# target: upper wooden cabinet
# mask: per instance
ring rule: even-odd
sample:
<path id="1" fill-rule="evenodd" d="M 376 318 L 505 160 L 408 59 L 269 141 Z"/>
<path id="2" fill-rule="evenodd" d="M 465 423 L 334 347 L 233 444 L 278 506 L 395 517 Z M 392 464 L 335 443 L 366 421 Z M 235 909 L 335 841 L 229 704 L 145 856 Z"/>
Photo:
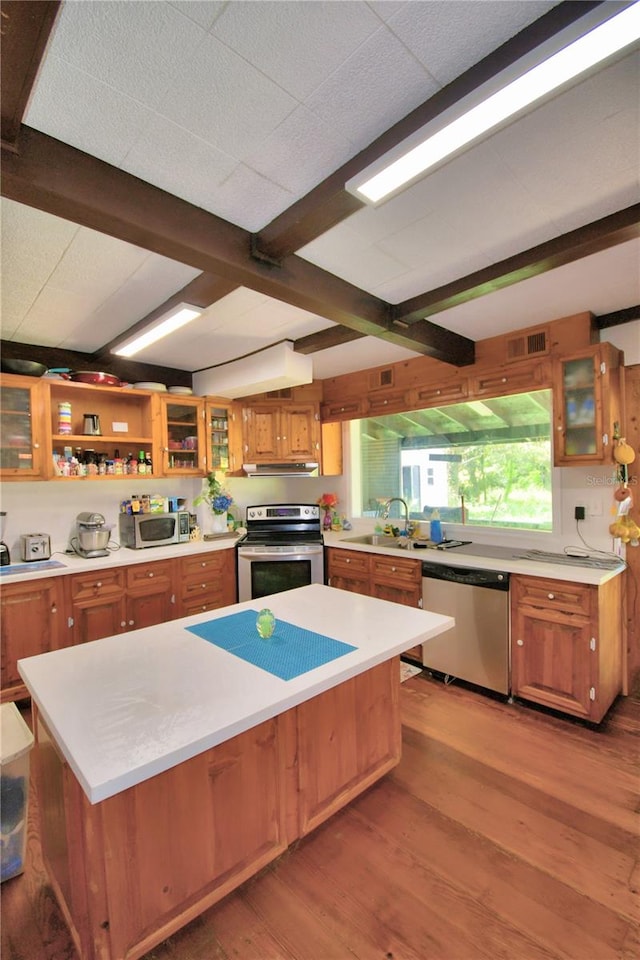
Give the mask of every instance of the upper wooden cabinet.
<path id="1" fill-rule="evenodd" d="M 45 427 L 43 413 L 44 405 L 42 381 L 33 378 L 7 375 L 0 377 L 0 473 L 4 480 L 42 479 L 45 475 Z"/>
<path id="2" fill-rule="evenodd" d="M 202 475 L 206 470 L 207 444 L 205 426 L 205 402 L 203 398 L 162 395 L 160 398 L 161 404 L 162 458 L 161 471 L 164 476 L 187 476 Z"/>
<path id="3" fill-rule="evenodd" d="M 312 462 L 320 459 L 320 429 L 318 405 L 314 403 L 306 403 L 266 401 L 245 406 L 243 410 L 243 452 L 244 462 L 257 463 L 290 462 Z"/>
<path id="4" fill-rule="evenodd" d="M 624 432 L 621 416 L 620 383 L 621 352 L 610 344 L 602 343 L 568 357 L 554 360 L 553 392 L 554 412 L 554 464 L 559 465 L 584 465 L 612 462 L 614 424 L 618 422 Z"/>
<path id="5" fill-rule="evenodd" d="M 242 413 L 239 404 L 227 399 L 206 398 L 206 413 L 205 417 L 207 440 L 207 472 L 216 471 L 226 474 L 236 474 L 241 472 L 242 464 Z"/>

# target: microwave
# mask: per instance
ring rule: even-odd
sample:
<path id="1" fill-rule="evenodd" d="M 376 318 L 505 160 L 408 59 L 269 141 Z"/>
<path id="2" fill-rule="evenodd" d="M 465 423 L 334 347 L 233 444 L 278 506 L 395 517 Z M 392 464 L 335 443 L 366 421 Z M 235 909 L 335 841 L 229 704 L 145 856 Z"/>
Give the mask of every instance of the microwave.
<path id="1" fill-rule="evenodd" d="M 120 541 L 122 545 L 132 549 L 139 549 L 188 542 L 190 538 L 189 511 L 179 511 L 178 512 L 158 513 L 119 514 L 119 521 Z"/>

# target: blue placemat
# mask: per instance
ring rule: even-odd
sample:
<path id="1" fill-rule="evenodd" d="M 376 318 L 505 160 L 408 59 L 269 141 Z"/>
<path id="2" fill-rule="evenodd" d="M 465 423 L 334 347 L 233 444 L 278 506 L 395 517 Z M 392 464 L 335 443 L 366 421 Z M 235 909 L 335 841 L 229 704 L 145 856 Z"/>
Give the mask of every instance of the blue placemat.
<path id="1" fill-rule="evenodd" d="M 284 680 L 289 680 L 357 649 L 350 645 L 300 627 L 278 619 L 272 637 L 266 640 L 259 637 L 256 627 L 257 610 L 246 610 L 228 616 L 187 627 L 189 631 L 244 660 Z"/>
<path id="2" fill-rule="evenodd" d="M 27 563 L 15 564 L 10 564 L 0 568 L 0 575 L 9 575 L 18 573 L 33 572 L 55 568 L 66 567 L 66 564 L 55 560 L 46 560 L 42 561 L 32 561 Z"/>

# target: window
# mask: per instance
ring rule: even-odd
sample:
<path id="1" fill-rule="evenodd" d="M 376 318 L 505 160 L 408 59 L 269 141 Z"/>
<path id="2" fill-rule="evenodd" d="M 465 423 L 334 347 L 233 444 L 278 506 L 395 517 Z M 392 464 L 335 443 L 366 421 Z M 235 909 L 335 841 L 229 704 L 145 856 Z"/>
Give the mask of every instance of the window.
<path id="1" fill-rule="evenodd" d="M 443 521 L 456 522 L 463 522 L 480 526 L 542 530 L 552 530 L 552 451 L 551 436 L 552 402 L 550 389 L 370 418 L 353 422 L 351 429 L 352 461 L 355 467 L 354 515 L 358 515 L 357 502 L 359 496 L 361 516 L 376 516 L 382 503 L 392 496 L 400 496 L 407 501 L 412 519 L 428 520 L 437 508 Z"/>

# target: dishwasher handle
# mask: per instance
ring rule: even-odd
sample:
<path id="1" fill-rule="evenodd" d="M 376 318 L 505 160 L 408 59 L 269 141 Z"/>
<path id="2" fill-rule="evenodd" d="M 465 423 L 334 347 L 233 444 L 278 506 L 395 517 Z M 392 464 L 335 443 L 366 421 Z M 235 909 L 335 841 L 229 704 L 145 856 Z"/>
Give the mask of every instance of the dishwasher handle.
<path id="1" fill-rule="evenodd" d="M 422 578 L 440 580 L 498 590 L 509 591 L 509 572 L 474 568 L 453 567 L 448 565 L 422 561 Z"/>

